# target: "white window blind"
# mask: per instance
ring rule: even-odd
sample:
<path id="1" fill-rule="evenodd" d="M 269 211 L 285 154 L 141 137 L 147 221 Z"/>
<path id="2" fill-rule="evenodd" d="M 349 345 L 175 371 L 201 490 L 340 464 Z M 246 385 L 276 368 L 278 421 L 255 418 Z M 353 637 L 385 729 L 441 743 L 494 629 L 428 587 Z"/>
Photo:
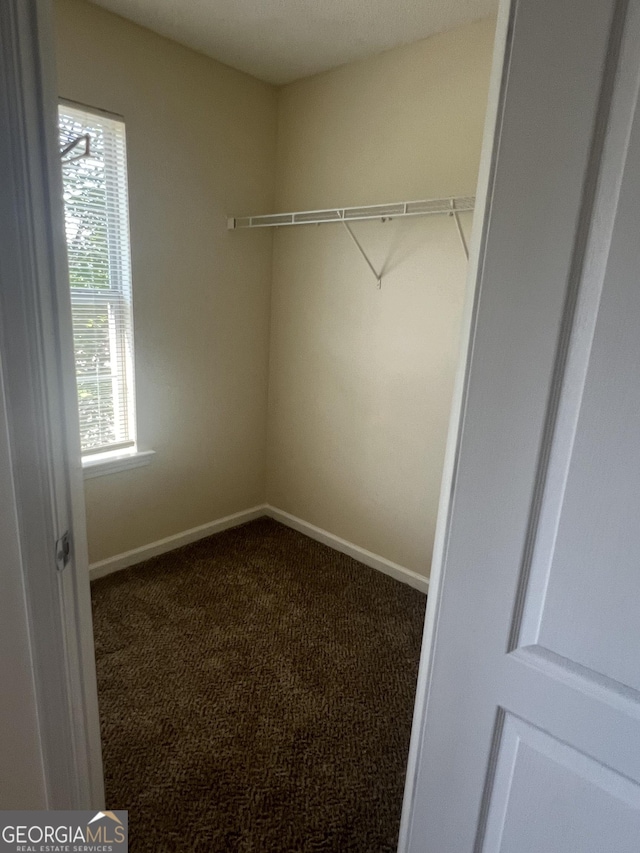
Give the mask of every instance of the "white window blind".
<path id="1" fill-rule="evenodd" d="M 125 127 L 121 120 L 63 104 L 59 106 L 60 150 L 79 136 L 89 134 L 89 156 L 63 160 L 64 207 L 70 283 L 81 442 L 83 455 L 135 446 L 136 441 L 131 276 L 128 213 Z M 72 152 L 70 156 L 76 156 L 83 146 Z"/>

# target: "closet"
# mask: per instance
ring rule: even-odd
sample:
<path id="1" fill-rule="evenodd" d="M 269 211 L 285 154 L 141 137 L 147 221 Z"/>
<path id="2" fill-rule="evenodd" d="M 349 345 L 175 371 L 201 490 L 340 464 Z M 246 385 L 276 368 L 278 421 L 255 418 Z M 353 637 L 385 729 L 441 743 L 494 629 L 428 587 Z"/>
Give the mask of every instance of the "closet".
<path id="1" fill-rule="evenodd" d="M 474 0 L 475 17 L 435 2 L 432 11 L 452 13 L 457 22 L 410 43 L 397 42 L 312 71 L 284 70 L 290 50 L 275 51 L 259 75 L 247 59 L 281 37 L 281 26 L 250 39 L 250 20 L 238 58 L 211 53 L 161 23 L 165 0 L 55 0 L 63 168 L 81 425 L 102 418 L 94 440 L 112 444 L 108 460 L 95 448 L 82 459 L 107 808 L 130 809 L 132 834 L 147 830 L 142 850 L 162 849 L 167 836 L 187 839 L 183 849 L 391 852 L 397 840 L 421 639 L 452 396 L 458 361 L 477 180 L 495 25 L 491 0 Z M 219 4 L 184 4 L 184 20 L 215 13 Z M 232 5 L 208 34 L 216 36 L 242 5 Z M 126 385 L 123 405 L 108 407 Z"/>

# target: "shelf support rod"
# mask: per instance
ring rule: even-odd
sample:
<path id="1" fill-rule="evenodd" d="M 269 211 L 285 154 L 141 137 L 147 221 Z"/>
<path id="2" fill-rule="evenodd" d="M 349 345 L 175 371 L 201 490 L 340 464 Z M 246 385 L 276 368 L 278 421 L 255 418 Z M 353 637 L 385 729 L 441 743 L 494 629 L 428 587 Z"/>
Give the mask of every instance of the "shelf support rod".
<path id="1" fill-rule="evenodd" d="M 341 221 L 356 246 L 369 267 L 375 278 L 377 283 L 377 288 L 381 290 L 382 278 L 381 276 L 376 270 L 348 223 L 342 215 L 340 221 Z"/>
<path id="2" fill-rule="evenodd" d="M 469 259 L 469 251 L 467 243 L 461 224 L 458 211 L 455 207 L 455 202 L 452 198 L 451 203 L 451 214 L 454 218 L 458 233 L 462 246 L 464 253 L 468 261 Z"/>

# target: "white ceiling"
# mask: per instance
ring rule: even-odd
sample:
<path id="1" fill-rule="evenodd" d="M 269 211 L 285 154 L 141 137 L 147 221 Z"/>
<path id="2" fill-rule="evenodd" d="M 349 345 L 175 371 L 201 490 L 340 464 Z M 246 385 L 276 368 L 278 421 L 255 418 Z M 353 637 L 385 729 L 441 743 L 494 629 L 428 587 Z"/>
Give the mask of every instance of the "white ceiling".
<path id="1" fill-rule="evenodd" d="M 98 5 L 227 64 L 271 83 L 282 84 L 326 70 L 495 14 L 498 0 L 92 0 Z"/>

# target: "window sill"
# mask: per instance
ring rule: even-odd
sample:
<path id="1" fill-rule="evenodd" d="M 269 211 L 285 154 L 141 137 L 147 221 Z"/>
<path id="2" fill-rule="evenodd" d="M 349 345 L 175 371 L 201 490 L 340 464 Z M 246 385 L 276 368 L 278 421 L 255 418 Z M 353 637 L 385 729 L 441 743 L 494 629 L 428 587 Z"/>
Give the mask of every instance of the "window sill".
<path id="1" fill-rule="evenodd" d="M 116 473 L 134 468 L 149 465 L 155 455 L 155 451 L 151 450 L 146 451 L 136 451 L 115 455 L 111 453 L 99 454 L 92 458 L 86 458 L 82 460 L 83 474 L 84 479 L 88 479 L 109 474 Z"/>

